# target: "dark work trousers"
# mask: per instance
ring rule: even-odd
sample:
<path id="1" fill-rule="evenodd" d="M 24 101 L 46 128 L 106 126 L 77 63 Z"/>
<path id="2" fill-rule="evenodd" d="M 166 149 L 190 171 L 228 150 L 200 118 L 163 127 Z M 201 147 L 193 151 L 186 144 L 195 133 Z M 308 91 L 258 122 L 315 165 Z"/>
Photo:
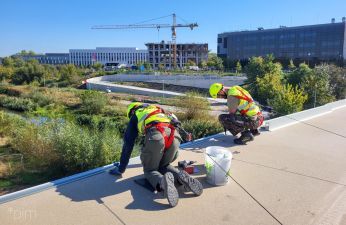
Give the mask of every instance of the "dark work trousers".
<path id="1" fill-rule="evenodd" d="M 219 116 L 219 120 L 222 125 L 225 129 L 229 131 L 235 136 L 239 133 L 248 130 L 254 130 L 261 126 L 261 119 L 263 122 L 263 116 L 259 115 L 254 118 L 252 118 L 240 115 L 234 114 L 222 114 L 220 115 Z"/>
<path id="2" fill-rule="evenodd" d="M 145 137 L 144 144 L 141 151 L 140 157 L 143 167 L 145 177 L 156 190 L 161 179 L 166 172 L 172 172 L 174 176 L 175 180 L 177 180 L 179 170 L 170 164 L 177 158 L 178 154 L 179 147 L 182 140 L 177 130 L 175 130 L 175 137 L 173 142 L 171 146 L 165 151 L 165 142 L 162 134 L 154 127 L 147 129 Z M 171 130 L 165 127 L 165 132 L 168 138 Z"/>

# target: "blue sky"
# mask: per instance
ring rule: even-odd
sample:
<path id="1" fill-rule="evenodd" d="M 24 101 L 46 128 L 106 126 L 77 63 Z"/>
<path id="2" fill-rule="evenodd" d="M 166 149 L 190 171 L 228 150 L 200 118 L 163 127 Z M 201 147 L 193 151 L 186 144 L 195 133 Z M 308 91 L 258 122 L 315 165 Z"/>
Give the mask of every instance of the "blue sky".
<path id="1" fill-rule="evenodd" d="M 145 0 L 129 0 L 125 1 L 111 0 L 11 0 L 0 0 L 0 56 L 7 56 L 18 52 L 23 49 L 32 50 L 39 53 L 54 52 L 68 52 L 69 49 L 80 48 L 111 47 L 134 47 L 145 49 L 144 43 L 148 42 L 167 41 L 171 40 L 171 31 L 167 28 L 158 31 L 153 29 L 117 30 L 93 30 L 89 28 L 94 25 L 113 24 L 131 24 L 176 13 L 178 17 L 178 23 L 188 23 L 197 22 L 200 26 L 192 31 L 186 28 L 177 28 L 177 42 L 183 42 L 208 43 L 211 51 L 216 52 L 216 42 L 218 33 L 237 30 L 254 29 L 258 27 L 275 28 L 281 25 L 292 26 L 327 23 L 334 17 L 338 23 L 346 14 L 346 0 L 292 0 L 288 1 L 272 0 L 255 1 L 245 0 L 238 1 L 232 0 Z M 151 23 L 171 23 L 171 16 L 163 19 L 148 22 Z"/>

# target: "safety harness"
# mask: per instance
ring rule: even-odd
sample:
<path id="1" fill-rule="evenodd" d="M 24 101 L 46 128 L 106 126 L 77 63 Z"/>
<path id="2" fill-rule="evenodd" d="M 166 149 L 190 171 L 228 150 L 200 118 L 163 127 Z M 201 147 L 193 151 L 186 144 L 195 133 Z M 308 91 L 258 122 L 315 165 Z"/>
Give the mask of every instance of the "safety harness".
<path id="1" fill-rule="evenodd" d="M 248 102 L 248 106 L 247 104 L 246 109 L 244 109 L 240 110 L 241 115 L 244 115 L 242 116 L 247 115 L 245 114 L 249 111 L 252 101 L 253 103 L 253 99 L 249 97 L 239 88 L 236 89 L 242 94 L 242 96 L 238 95 L 233 97 L 237 97 L 236 98 L 244 100 Z"/>
<path id="2" fill-rule="evenodd" d="M 237 89 L 242 95 L 243 96 L 236 95 L 238 96 L 233 96 L 239 99 L 241 99 L 247 101 L 248 103 L 245 109 L 243 109 L 239 111 L 242 116 L 245 116 L 247 112 L 248 112 L 251 107 L 251 104 L 254 102 L 252 98 L 247 96 L 240 88 L 237 88 Z M 259 116 L 260 120 L 259 121 L 259 126 L 262 125 L 263 121 L 264 121 L 264 117 L 262 115 L 261 111 L 260 111 L 255 115 Z"/>
<path id="3" fill-rule="evenodd" d="M 164 139 L 165 143 L 165 147 L 164 151 L 165 151 L 170 148 L 174 140 L 175 126 L 169 123 L 157 122 L 153 122 L 145 126 L 145 132 L 150 128 L 154 127 L 160 132 Z M 149 117 L 159 113 L 164 113 L 164 111 L 160 108 L 150 113 L 146 118 L 146 119 L 149 118 Z M 168 127 L 170 130 L 170 134 L 168 138 L 165 132 L 165 127 Z"/>

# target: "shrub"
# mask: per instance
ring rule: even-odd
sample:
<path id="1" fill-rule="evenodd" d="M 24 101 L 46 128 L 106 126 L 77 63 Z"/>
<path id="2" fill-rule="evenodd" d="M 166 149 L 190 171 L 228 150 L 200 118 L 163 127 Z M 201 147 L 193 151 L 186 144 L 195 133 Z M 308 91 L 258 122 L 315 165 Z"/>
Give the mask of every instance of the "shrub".
<path id="1" fill-rule="evenodd" d="M 53 103 L 53 98 L 48 95 L 42 93 L 37 90 L 33 90 L 32 92 L 26 95 L 25 96 L 25 97 L 30 99 L 34 102 L 38 104 L 38 105 L 42 107 L 50 104 Z"/>
<path id="2" fill-rule="evenodd" d="M 55 165 L 55 167 L 60 160 L 60 157 L 54 148 L 54 144 L 52 141 L 50 133 L 50 127 L 45 125 L 40 126 L 30 123 L 25 123 L 15 129 L 12 134 L 11 143 L 12 148 L 23 154 L 26 165 L 32 168 L 39 169 L 43 169 L 48 168 Z"/>
<path id="3" fill-rule="evenodd" d="M 293 87 L 291 84 L 286 84 L 288 85 L 283 86 L 283 88 L 279 90 L 278 91 L 273 99 L 269 100 L 269 104 L 278 112 L 282 114 L 290 114 L 292 113 L 301 111 L 303 109 L 303 105 L 306 100 L 307 100 L 307 96 L 304 94 L 304 90 L 300 88 L 298 88 L 298 86 Z"/>
<path id="4" fill-rule="evenodd" d="M 36 109 L 37 105 L 29 99 L 13 97 L 4 96 L 0 96 L 0 106 L 4 107 L 5 108 L 17 111 L 31 111 Z"/>
<path id="5" fill-rule="evenodd" d="M 182 120 L 201 119 L 204 119 L 209 118 L 209 113 L 208 111 L 210 107 L 210 105 L 207 99 L 203 98 L 199 94 L 194 92 L 189 92 L 186 96 L 180 97 L 178 103 L 177 101 L 177 106 L 181 108 L 182 114 L 178 112 L 179 116 L 179 119 Z"/>
<path id="6" fill-rule="evenodd" d="M 108 101 L 108 98 L 103 93 L 95 91 L 91 91 L 89 90 L 80 94 L 80 96 L 82 103 L 81 107 L 82 111 L 88 114 L 97 114 L 101 113 L 103 109 L 106 105 Z"/>
<path id="7" fill-rule="evenodd" d="M 17 126 L 18 126 L 21 121 L 21 119 L 17 116 L 8 114 L 2 111 L 0 111 L 0 136 L 8 136 L 10 135 L 9 132 L 15 130 Z"/>
<path id="8" fill-rule="evenodd" d="M 118 132 L 118 134 L 123 134 L 125 131 L 127 126 L 128 120 L 126 117 L 111 117 L 113 118 L 99 116 L 95 115 L 91 116 L 91 115 L 82 114 L 76 116 L 76 120 L 77 124 L 85 126 L 88 126 L 89 128 L 96 129 L 101 131 L 105 129 L 112 129 Z"/>
<path id="9" fill-rule="evenodd" d="M 110 129 L 106 129 L 103 131 L 84 129 L 73 123 L 67 123 L 59 127 L 53 142 L 56 149 L 63 159 L 63 166 L 66 171 L 81 171 L 103 165 L 119 159 L 122 143 L 116 132 Z"/>
<path id="10" fill-rule="evenodd" d="M 11 81 L 12 83 L 17 85 L 20 84 L 26 83 L 30 83 L 35 80 L 39 81 L 44 77 L 46 72 L 44 67 L 41 65 L 36 61 L 31 61 L 33 62 L 27 62 L 22 66 L 17 69 L 16 70 L 13 75 Z"/>
<path id="11" fill-rule="evenodd" d="M 197 119 L 195 120 L 188 120 L 183 122 L 182 125 L 186 131 L 191 132 L 194 139 L 198 139 L 204 137 L 218 133 L 223 131 L 223 129 L 219 122 L 218 121 L 214 119 L 210 120 L 203 120 Z"/>
<path id="12" fill-rule="evenodd" d="M 118 131 L 114 129 L 106 128 L 101 131 L 96 129 L 89 129 L 81 127 L 72 122 L 55 120 L 52 120 L 47 122 L 41 123 L 39 125 L 27 122 L 23 122 L 12 131 L 10 143 L 13 149 L 23 154 L 25 160 L 32 168 L 44 170 L 48 169 L 59 171 L 64 171 L 68 173 L 78 172 L 107 164 L 115 160 L 119 160 L 122 144 L 122 140 L 119 138 Z"/>
<path id="13" fill-rule="evenodd" d="M 308 98 L 305 104 L 305 108 L 309 108 L 311 107 L 323 105 L 327 103 L 331 102 L 335 100 L 335 96 L 333 96 L 333 91 L 330 85 L 330 81 L 329 69 L 327 65 L 319 65 L 321 66 L 317 66 L 313 69 L 312 73 L 306 75 L 302 80 L 301 85 L 304 89 L 306 94 L 307 94 Z"/>
<path id="14" fill-rule="evenodd" d="M 0 94 L 3 94 L 11 96 L 19 97 L 22 93 L 23 92 L 13 87 L 6 86 L 0 85 Z"/>

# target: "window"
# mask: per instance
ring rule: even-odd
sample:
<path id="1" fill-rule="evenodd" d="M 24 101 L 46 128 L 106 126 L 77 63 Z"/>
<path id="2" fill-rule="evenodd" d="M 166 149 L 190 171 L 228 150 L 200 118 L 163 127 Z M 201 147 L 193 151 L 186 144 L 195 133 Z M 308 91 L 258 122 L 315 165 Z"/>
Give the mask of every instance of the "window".
<path id="1" fill-rule="evenodd" d="M 227 48 L 227 37 L 224 38 L 223 48 Z"/>
<path id="2" fill-rule="evenodd" d="M 217 42 L 220 43 L 222 43 L 222 38 L 218 38 Z"/>

